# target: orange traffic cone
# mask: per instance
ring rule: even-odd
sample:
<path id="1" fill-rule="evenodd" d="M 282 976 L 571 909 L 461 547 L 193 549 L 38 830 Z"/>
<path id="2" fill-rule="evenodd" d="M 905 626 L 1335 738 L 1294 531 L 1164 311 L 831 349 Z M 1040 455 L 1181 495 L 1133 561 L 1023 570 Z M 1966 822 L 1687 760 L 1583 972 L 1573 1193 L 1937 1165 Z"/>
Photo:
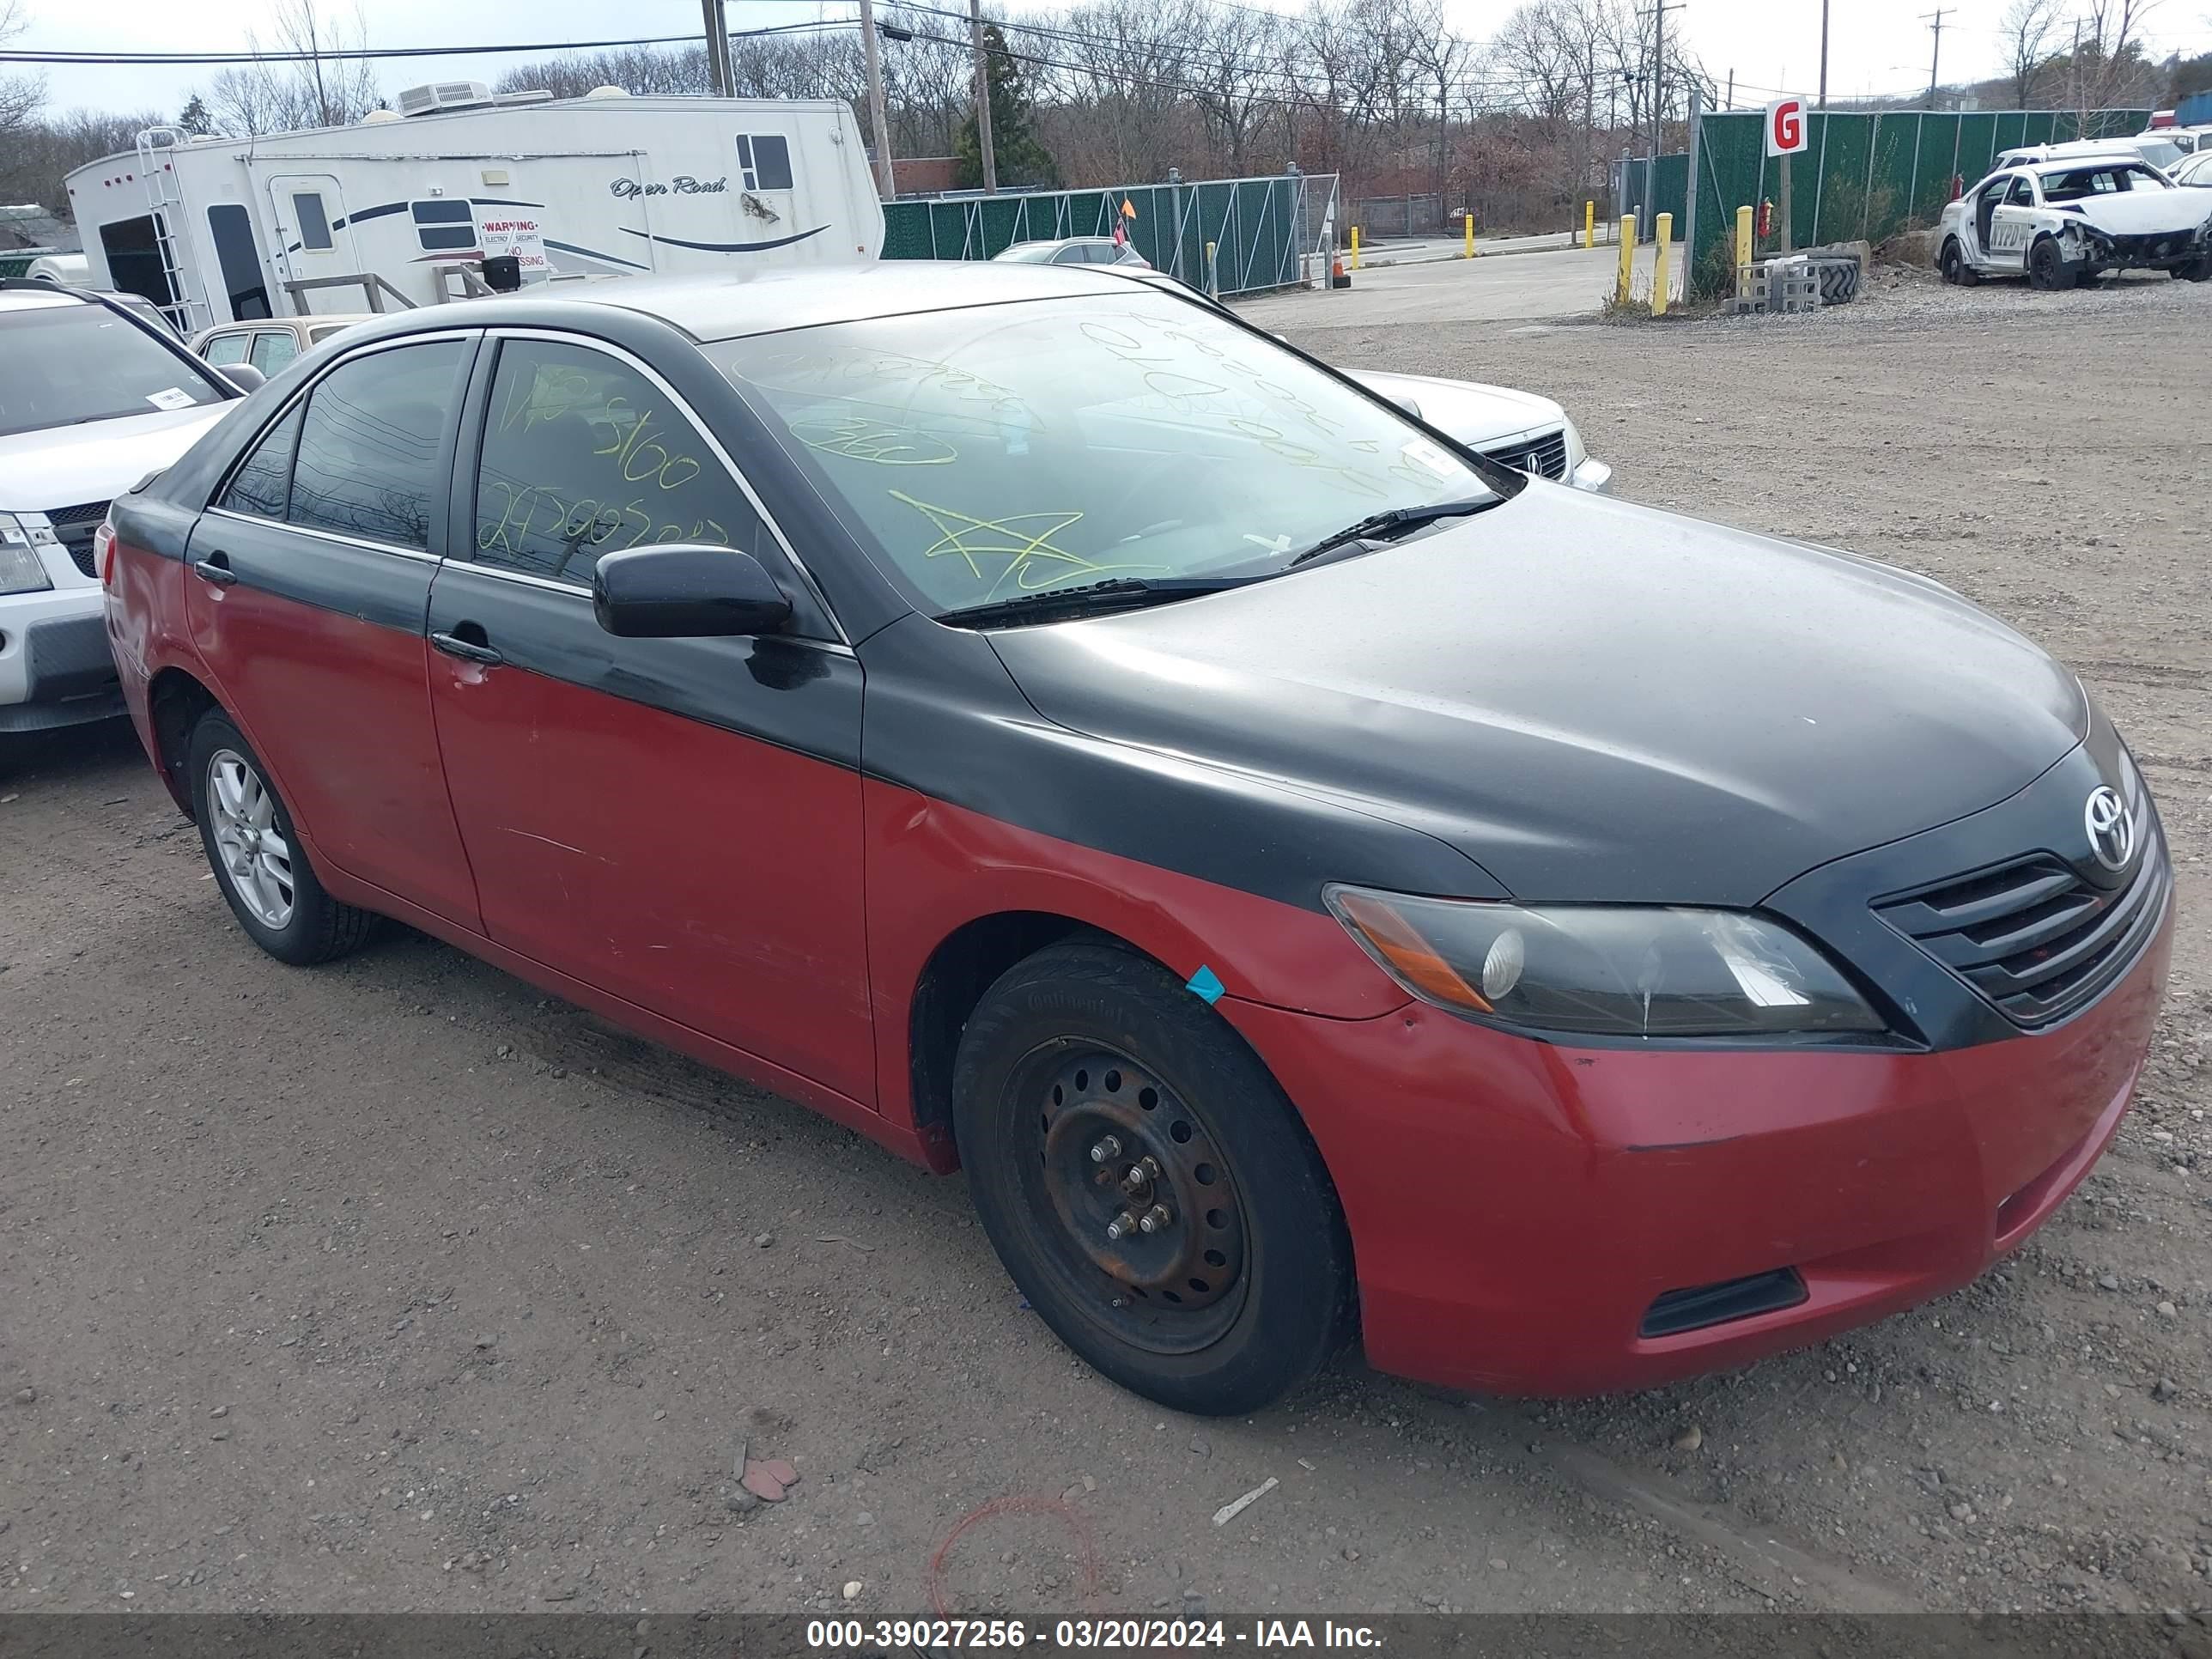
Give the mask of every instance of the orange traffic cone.
<path id="1" fill-rule="evenodd" d="M 1330 279 L 1331 289 L 1347 289 L 1352 285 L 1351 277 L 1345 269 L 1342 256 L 1333 256 Z"/>

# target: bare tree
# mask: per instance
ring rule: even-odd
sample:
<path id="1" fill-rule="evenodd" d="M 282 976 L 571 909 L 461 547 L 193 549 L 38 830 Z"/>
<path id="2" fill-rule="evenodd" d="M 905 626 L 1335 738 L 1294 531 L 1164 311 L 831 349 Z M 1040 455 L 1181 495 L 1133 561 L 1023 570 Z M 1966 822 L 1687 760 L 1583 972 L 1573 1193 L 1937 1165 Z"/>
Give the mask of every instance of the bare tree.
<path id="1" fill-rule="evenodd" d="M 2077 114 L 2158 95 L 2159 74 L 2145 58 L 2142 25 L 2160 0 L 2083 0 L 2081 16 L 2081 38 L 2074 65 Z"/>
<path id="2" fill-rule="evenodd" d="M 272 42 L 265 50 L 252 30 L 246 33 L 249 51 L 284 54 L 223 70 L 211 82 L 206 100 L 219 127 L 246 137 L 306 127 L 331 126 L 352 123 L 380 106 L 383 99 L 374 69 L 366 59 L 332 57 L 328 54 L 365 49 L 368 32 L 362 14 L 356 9 L 349 19 L 325 13 L 318 0 L 278 0 Z"/>
<path id="3" fill-rule="evenodd" d="M 2014 0 L 2000 19 L 1999 27 L 2015 108 L 2028 109 L 2039 76 L 2051 54 L 2051 46 L 2059 22 L 2060 0 Z"/>
<path id="4" fill-rule="evenodd" d="M 42 77 L 33 75 L 0 76 L 0 142 L 12 144 L 21 130 L 27 126 L 44 102 L 46 86 Z M 14 38 L 27 27 L 27 21 L 16 0 L 0 0 L 0 42 Z"/>

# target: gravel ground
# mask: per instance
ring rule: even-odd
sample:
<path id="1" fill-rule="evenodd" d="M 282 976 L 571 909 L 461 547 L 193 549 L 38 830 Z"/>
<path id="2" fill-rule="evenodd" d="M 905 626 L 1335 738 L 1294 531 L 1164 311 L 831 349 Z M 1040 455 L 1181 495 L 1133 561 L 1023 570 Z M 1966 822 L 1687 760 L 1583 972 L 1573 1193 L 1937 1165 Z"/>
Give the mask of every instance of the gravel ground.
<path id="1" fill-rule="evenodd" d="M 2006 616 L 2078 667 L 2133 739 L 2160 798 L 2179 868 L 2182 918 L 2172 994 L 2135 1114 L 2080 1194 L 2014 1259 L 1964 1292 L 1821 1348 L 1627 1400 L 1540 1407 L 1437 1395 L 1343 1364 L 1291 1405 L 1248 1422 L 1168 1418 L 1077 1367 L 1016 1301 L 952 1182 L 932 1180 L 803 1111 L 632 1040 L 443 947 L 404 933 L 337 968 L 301 973 L 261 957 L 228 921 L 198 851 L 125 732 L 49 742 L 0 762 L 0 1608 L 793 1610 L 826 1607 L 890 1617 L 927 1609 L 933 1553 L 971 1510 L 1014 1498 L 960 1536 L 937 1586 L 956 1610 L 2171 1609 L 2181 1651 L 2212 1655 L 2210 1139 L 2212 963 L 2205 859 L 2212 842 L 2212 574 L 2204 550 L 2212 289 L 2135 282 L 2104 293 L 1952 292 L 1902 276 L 1823 316 L 1638 326 L 1330 328 L 1323 295 L 1293 337 L 1343 362 L 1519 384 L 1562 398 L 1632 498 L 1857 549 L 1930 573 Z M 802 1477 L 781 1504 L 746 1508 L 732 1474 L 745 1451 L 790 1459 Z M 1280 1484 L 1224 1528 L 1212 1512 L 1273 1476 Z"/>

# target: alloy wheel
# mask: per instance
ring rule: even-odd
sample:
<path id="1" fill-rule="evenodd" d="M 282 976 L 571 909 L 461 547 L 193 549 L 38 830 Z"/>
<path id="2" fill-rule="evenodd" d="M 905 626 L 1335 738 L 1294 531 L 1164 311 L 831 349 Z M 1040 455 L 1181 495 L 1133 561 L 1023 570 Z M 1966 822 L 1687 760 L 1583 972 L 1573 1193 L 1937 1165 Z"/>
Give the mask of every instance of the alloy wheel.
<path id="1" fill-rule="evenodd" d="M 209 759 L 207 799 L 213 819 L 213 833 L 223 878 L 246 908 L 267 928 L 280 932 L 291 921 L 295 900 L 291 849 L 276 819 L 276 800 L 252 763 L 233 750 L 220 749 Z"/>

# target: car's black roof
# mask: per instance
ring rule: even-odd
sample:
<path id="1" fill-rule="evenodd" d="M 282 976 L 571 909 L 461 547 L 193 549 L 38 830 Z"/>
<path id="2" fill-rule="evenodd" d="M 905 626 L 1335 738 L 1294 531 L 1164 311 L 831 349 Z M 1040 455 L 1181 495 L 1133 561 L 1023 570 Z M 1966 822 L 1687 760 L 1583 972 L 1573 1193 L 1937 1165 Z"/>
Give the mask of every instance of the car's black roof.
<path id="1" fill-rule="evenodd" d="M 441 305 L 410 313 L 410 321 L 418 326 L 490 325 L 502 320 L 520 322 L 518 302 L 541 316 L 550 305 L 614 306 L 662 319 L 701 341 L 720 340 L 865 319 L 1048 298 L 1127 295 L 1127 280 L 1072 267 L 957 261 L 890 261 L 757 275 L 620 277 L 534 286 L 520 295 Z"/>

